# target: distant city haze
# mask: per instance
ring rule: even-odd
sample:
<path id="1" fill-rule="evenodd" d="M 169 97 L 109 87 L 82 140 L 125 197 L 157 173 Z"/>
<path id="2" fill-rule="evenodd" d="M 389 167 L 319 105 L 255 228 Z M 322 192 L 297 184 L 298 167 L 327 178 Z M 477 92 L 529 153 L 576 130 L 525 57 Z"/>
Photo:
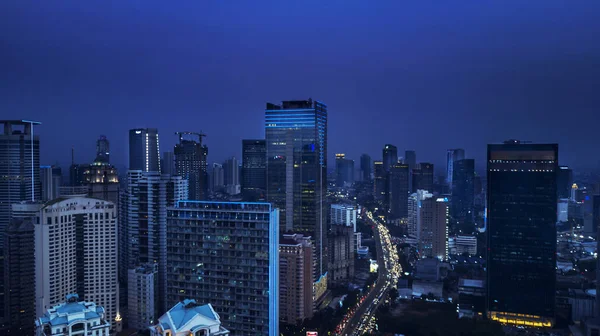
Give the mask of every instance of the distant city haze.
<path id="1" fill-rule="evenodd" d="M 44 123 L 36 129 L 42 140 L 41 163 L 69 165 L 73 146 L 77 163 L 94 161 L 96 140 L 103 133 L 111 142 L 110 162 L 120 167 L 127 167 L 128 129 L 149 127 L 159 129 L 161 152 L 174 150 L 178 131 L 205 132 L 209 163 L 222 162 L 229 157 L 241 158 L 242 139 L 263 139 L 265 102 L 313 98 L 327 103 L 329 118 L 329 166 L 333 169 L 335 152 L 357 161 L 363 152 L 380 161 L 383 144 L 395 144 L 401 157 L 406 149 L 416 150 L 417 161 L 434 163 L 436 171 L 445 169 L 446 149 L 464 147 L 467 158 L 474 158 L 477 171 L 485 167 L 486 144 L 513 138 L 542 143 L 560 143 L 560 163 L 579 168 L 599 167 L 597 126 L 600 122 L 600 40 L 599 1 L 530 1 L 419 3 L 346 1 L 335 4 L 313 0 L 290 3 L 285 1 L 232 3 L 219 1 L 140 2 L 136 1 L 112 2 L 93 0 L 78 2 L 55 2 L 0 1 L 0 74 L 0 113 L 3 119 L 31 119 Z"/>

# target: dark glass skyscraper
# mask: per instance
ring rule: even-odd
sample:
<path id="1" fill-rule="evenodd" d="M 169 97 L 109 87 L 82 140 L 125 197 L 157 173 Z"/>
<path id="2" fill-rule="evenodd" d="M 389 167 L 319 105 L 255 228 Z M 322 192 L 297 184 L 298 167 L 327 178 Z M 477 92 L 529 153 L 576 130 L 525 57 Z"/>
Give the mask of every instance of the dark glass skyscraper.
<path id="1" fill-rule="evenodd" d="M 488 248 L 487 275 L 488 293 L 487 309 L 489 318 L 505 323 L 532 326 L 552 326 L 555 314 L 556 256 L 556 231 L 555 224 L 557 220 L 556 181 L 558 166 L 558 144 L 532 144 L 511 140 L 501 144 L 488 145 L 488 185 L 487 244 Z"/>
<path id="2" fill-rule="evenodd" d="M 454 162 L 455 162 L 459 160 L 463 160 L 465 157 L 465 153 L 464 149 L 448 149 L 447 154 L 447 169 L 446 182 L 448 186 L 452 187 L 453 173 Z"/>
<path id="3" fill-rule="evenodd" d="M 412 186 L 413 190 L 411 190 L 412 194 L 418 190 L 426 190 L 433 193 L 434 181 L 433 175 L 434 173 L 434 165 L 430 163 L 419 163 L 412 171 Z"/>
<path id="4" fill-rule="evenodd" d="M 179 142 L 174 149 L 176 174 L 189 181 L 189 200 L 205 200 L 208 184 L 207 161 L 208 147 L 202 144 L 202 138 L 205 134 L 190 132 L 179 132 Z"/>
<path id="5" fill-rule="evenodd" d="M 390 216 L 395 219 L 408 217 L 408 197 L 409 187 L 408 183 L 409 179 L 409 165 L 397 163 L 391 166 L 388 175 L 389 191 L 387 197 L 389 201 L 388 207 L 390 212 Z"/>
<path id="6" fill-rule="evenodd" d="M 282 233 L 290 232 L 303 233 L 315 239 L 317 279 L 325 273 L 325 264 L 323 256 L 326 250 L 326 236 L 327 206 L 326 202 L 327 154 L 327 107 L 324 103 L 310 99 L 298 101 L 285 101 L 280 105 L 267 103 L 265 114 L 265 127 L 267 150 L 267 200 L 273 203 L 275 207 L 281 209 L 280 218 L 280 229 Z"/>
<path id="7" fill-rule="evenodd" d="M 474 169 L 474 159 L 464 159 L 453 162 L 452 203 L 451 202 L 452 216 L 455 222 L 464 223 L 473 223 L 474 219 L 474 178 L 475 174 Z"/>
<path id="8" fill-rule="evenodd" d="M 363 181 L 369 181 L 371 180 L 372 166 L 371 157 L 367 154 L 362 154 L 360 158 L 361 177 Z"/>
<path id="9" fill-rule="evenodd" d="M 101 135 L 97 141 L 96 159 L 93 161 L 97 163 L 102 163 L 106 164 L 110 163 L 110 147 L 109 142 L 106 136 L 102 135 Z"/>
<path id="10" fill-rule="evenodd" d="M 560 166 L 557 175 L 557 181 L 558 199 L 567 199 L 571 197 L 571 190 L 573 182 L 573 170 L 566 166 Z"/>
<path id="11" fill-rule="evenodd" d="M 345 154 L 336 154 L 336 187 L 342 187 L 346 184 L 352 184 L 354 181 L 354 161 L 349 159 L 345 159 Z"/>
<path id="12" fill-rule="evenodd" d="M 412 185 L 412 180 L 411 175 L 412 177 L 412 171 L 416 166 L 417 161 L 416 158 L 416 152 L 413 150 L 406 150 L 405 153 L 404 163 L 408 165 L 409 169 L 409 190 L 413 190 Z"/>
<path id="13" fill-rule="evenodd" d="M 398 162 L 398 154 L 397 147 L 393 145 L 389 144 L 386 144 L 383 149 L 383 167 L 385 171 L 389 171 L 390 167 L 394 164 Z"/>
<path id="14" fill-rule="evenodd" d="M 387 187 L 387 173 L 384 168 L 382 161 L 374 161 L 374 182 L 373 186 L 374 190 L 374 199 L 382 201 L 386 199 Z"/>
<path id="15" fill-rule="evenodd" d="M 242 193 L 245 197 L 250 193 L 263 193 L 266 189 L 266 161 L 267 157 L 265 140 L 242 140 L 242 164 L 241 183 Z"/>
<path id="16" fill-rule="evenodd" d="M 138 129 L 131 129 L 129 132 L 129 170 L 140 170 L 146 172 L 160 172 L 160 155 L 158 130 L 155 128 L 142 128 Z"/>

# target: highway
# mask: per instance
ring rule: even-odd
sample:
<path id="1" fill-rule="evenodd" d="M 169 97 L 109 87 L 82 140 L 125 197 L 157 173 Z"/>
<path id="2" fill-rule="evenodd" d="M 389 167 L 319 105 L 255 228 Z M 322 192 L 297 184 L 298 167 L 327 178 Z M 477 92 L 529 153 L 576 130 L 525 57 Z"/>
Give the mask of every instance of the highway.
<path id="1" fill-rule="evenodd" d="M 377 251 L 378 275 L 376 282 L 360 305 L 344 325 L 342 331 L 336 335 L 347 336 L 354 336 L 361 335 L 372 330 L 374 326 L 374 315 L 378 307 L 384 299 L 389 289 L 396 286 L 401 270 L 396 249 L 392 244 L 389 232 L 385 226 L 376 219 L 368 212 L 367 217 L 372 224 Z"/>

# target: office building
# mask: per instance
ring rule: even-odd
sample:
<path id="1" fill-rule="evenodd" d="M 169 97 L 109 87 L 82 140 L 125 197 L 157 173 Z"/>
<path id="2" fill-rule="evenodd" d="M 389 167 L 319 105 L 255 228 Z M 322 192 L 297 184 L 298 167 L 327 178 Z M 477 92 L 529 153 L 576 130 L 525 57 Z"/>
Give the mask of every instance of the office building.
<path id="1" fill-rule="evenodd" d="M 367 154 L 362 154 L 360 158 L 360 170 L 361 168 L 360 174 L 362 182 L 363 181 L 370 181 L 372 178 L 372 168 L 371 157 Z"/>
<path id="2" fill-rule="evenodd" d="M 155 293 L 155 305 L 159 311 L 166 311 L 164 300 L 166 284 L 166 239 L 167 207 L 174 205 L 177 201 L 187 199 L 188 189 L 187 181 L 180 176 L 174 176 L 162 175 L 157 172 L 145 172 L 139 171 L 128 171 L 127 189 L 121 196 L 121 217 L 119 233 L 120 246 L 119 250 L 120 270 L 120 281 L 126 289 L 123 299 L 128 303 L 127 295 L 130 291 L 128 287 L 128 273 L 130 269 L 136 269 L 139 265 L 154 264 L 159 264 L 158 277 L 158 289 Z"/>
<path id="3" fill-rule="evenodd" d="M 213 163 L 211 175 L 211 190 L 214 192 L 219 192 L 223 191 L 225 187 L 224 176 L 224 169 L 222 164 L 214 163 Z"/>
<path id="4" fill-rule="evenodd" d="M 266 168 L 267 162 L 266 144 L 265 140 L 242 140 L 242 161 L 241 184 L 242 192 L 246 198 L 251 194 L 258 195 L 263 194 L 266 190 Z"/>
<path id="5" fill-rule="evenodd" d="M 54 166 L 41 166 L 40 169 L 41 195 L 41 200 L 46 201 L 51 200 L 60 196 L 60 189 L 62 182 L 61 168 Z"/>
<path id="6" fill-rule="evenodd" d="M 162 174 L 172 175 L 170 176 L 176 175 L 175 162 L 175 157 L 173 152 L 171 151 L 165 151 L 167 152 L 163 152 L 161 164 Z"/>
<path id="7" fill-rule="evenodd" d="M 224 181 L 226 192 L 231 195 L 235 195 L 241 192 L 239 175 L 240 169 L 238 161 L 235 157 L 228 158 L 223 164 L 224 176 Z"/>
<path id="8" fill-rule="evenodd" d="M 458 235 L 454 237 L 450 237 L 448 242 L 449 248 L 449 253 L 453 255 L 462 255 L 466 253 L 471 256 L 477 255 L 477 237 L 468 235 Z"/>
<path id="9" fill-rule="evenodd" d="M 486 292 L 485 281 L 481 279 L 475 279 L 459 278 L 458 289 L 459 298 L 458 299 L 458 312 L 459 318 L 471 318 L 476 319 L 483 318 L 485 311 L 485 298 Z"/>
<path id="10" fill-rule="evenodd" d="M 95 162 L 90 165 L 88 165 L 85 171 L 85 183 L 88 187 L 87 195 L 93 198 L 97 198 L 111 202 L 118 206 L 119 202 L 119 198 L 120 184 L 117 170 L 112 164 Z"/>
<path id="11" fill-rule="evenodd" d="M 390 218 L 395 219 L 407 218 L 408 216 L 409 179 L 409 166 L 406 164 L 396 163 L 390 166 L 388 176 L 387 208 L 389 209 L 389 214 Z"/>
<path id="12" fill-rule="evenodd" d="M 79 301 L 79 294 L 70 294 L 66 296 L 66 301 L 60 302 L 45 310 L 43 314 L 35 320 L 36 336 L 78 336 L 82 335 L 91 336 L 102 336 L 110 334 L 111 325 L 108 321 L 109 317 L 103 307 L 92 302 Z"/>
<path id="13" fill-rule="evenodd" d="M 452 186 L 453 184 L 454 168 L 454 164 L 456 161 L 463 160 L 465 157 L 465 153 L 464 149 L 448 149 L 447 152 L 447 166 L 446 183 L 448 186 Z"/>
<path id="14" fill-rule="evenodd" d="M 383 149 L 383 168 L 385 171 L 389 171 L 392 165 L 397 163 L 398 161 L 398 154 L 397 147 L 393 145 L 389 144 L 386 144 Z"/>
<path id="15" fill-rule="evenodd" d="M 374 161 L 374 182 L 373 186 L 374 190 L 374 196 L 376 200 L 382 201 L 386 199 L 387 191 L 387 172 L 384 168 L 382 161 Z"/>
<path id="16" fill-rule="evenodd" d="M 158 130 L 155 128 L 141 128 L 139 129 L 131 129 L 129 132 L 129 170 L 140 170 L 146 172 L 161 172 L 160 161 L 160 151 Z"/>
<path id="17" fill-rule="evenodd" d="M 300 324 L 306 319 L 312 317 L 314 308 L 313 300 L 314 265 L 313 264 L 314 252 L 314 247 L 310 237 L 306 237 L 301 234 L 284 234 L 279 246 L 279 258 L 280 272 L 279 279 L 280 283 L 279 298 L 279 313 L 280 321 L 290 324 Z"/>
<path id="18" fill-rule="evenodd" d="M 421 201 L 421 205 L 418 211 L 420 212 L 417 224 L 420 230 L 418 237 L 419 255 L 423 258 L 436 258 L 442 261 L 448 259 L 448 225 L 449 215 L 448 200 L 444 198 L 429 197 Z"/>
<path id="19" fill-rule="evenodd" d="M 352 227 L 343 225 L 331 225 L 329 232 L 329 236 L 328 240 L 329 244 L 329 256 L 328 279 L 332 284 L 338 284 L 346 282 L 350 280 L 354 277 L 355 241 L 354 231 Z"/>
<path id="20" fill-rule="evenodd" d="M 571 188 L 573 184 L 573 170 L 566 166 L 559 166 L 559 170 L 557 172 L 557 181 L 558 199 L 565 199 L 570 198 L 571 194 Z"/>
<path id="21" fill-rule="evenodd" d="M 95 162 L 97 163 L 108 164 L 110 163 L 110 145 L 108 140 L 106 136 L 102 135 L 101 135 L 97 141 L 96 150 L 96 157 L 94 161 Z"/>
<path id="22" fill-rule="evenodd" d="M 5 296 L 5 325 L 7 329 L 3 331 L 8 335 L 33 335 L 34 330 L 34 326 L 33 322 L 36 318 L 35 309 L 35 280 L 34 227 L 32 218 L 13 218 L 4 235 L 4 278 L 0 280 L 4 282 Z"/>
<path id="23" fill-rule="evenodd" d="M 315 239 L 316 259 L 315 278 L 319 279 L 326 274 L 326 254 L 327 246 L 326 239 L 328 206 L 326 198 L 327 180 L 327 107 L 324 103 L 310 99 L 298 101 L 285 101 L 280 105 L 267 103 L 265 114 L 265 128 L 267 148 L 267 200 L 273 203 L 276 208 L 281 209 L 280 218 L 280 232 L 285 233 L 291 232 L 304 234 Z"/>
<path id="24" fill-rule="evenodd" d="M 189 199 L 194 200 L 203 200 L 206 196 L 208 184 L 207 161 L 208 150 L 207 146 L 202 144 L 202 138 L 206 135 L 202 133 L 186 132 L 178 132 L 179 142 L 174 149 L 176 174 L 188 180 L 189 190 Z"/>
<path id="25" fill-rule="evenodd" d="M 430 163 L 419 163 L 412 171 L 412 184 L 413 190 L 410 191 L 414 193 L 418 190 L 425 190 L 433 192 L 434 182 L 433 173 L 434 175 L 434 165 Z"/>
<path id="26" fill-rule="evenodd" d="M 232 334 L 244 336 L 266 335 L 271 336 L 279 335 L 278 327 L 279 319 L 279 260 L 278 256 L 279 240 L 278 209 L 274 209 L 270 203 L 256 203 L 179 201 L 176 206 L 168 208 L 167 237 L 167 301 L 170 306 L 188 297 L 195 297 L 201 302 L 210 302 Z"/>
<path id="27" fill-rule="evenodd" d="M 417 190 L 417 192 L 410 195 L 408 202 L 408 234 L 412 237 L 419 239 L 421 231 L 420 229 L 421 219 L 421 214 L 420 210 L 422 202 L 426 199 L 433 197 L 433 194 L 425 190 Z"/>
<path id="28" fill-rule="evenodd" d="M 87 186 L 87 178 L 86 174 L 89 170 L 89 164 L 78 164 L 72 163 L 69 169 L 69 186 L 74 187 Z"/>
<path id="29" fill-rule="evenodd" d="M 45 204 L 41 210 L 35 224 L 36 312 L 36 316 L 40 316 L 48 309 L 61 302 L 68 294 L 76 293 L 85 300 L 96 302 L 106 309 L 106 318 L 112 325 L 111 329 L 115 331 L 119 318 L 118 313 L 117 252 L 117 210 L 113 203 L 97 199 L 81 197 L 72 198 L 59 198 Z"/>
<path id="30" fill-rule="evenodd" d="M 354 232 L 356 232 L 356 226 L 357 210 L 356 206 L 343 204 L 332 204 L 330 213 L 331 225 L 340 225 L 345 226 L 352 227 Z"/>
<path id="31" fill-rule="evenodd" d="M 142 330 L 155 323 L 158 313 L 158 309 L 155 298 L 158 291 L 158 265 L 150 263 L 128 270 L 128 289 L 127 320 L 129 329 Z"/>
<path id="32" fill-rule="evenodd" d="M 487 282 L 488 286 L 487 305 L 487 314 L 490 319 L 505 323 L 528 326 L 552 327 L 555 315 L 556 261 L 556 243 L 557 197 L 558 144 L 534 144 L 511 140 L 503 143 L 488 145 L 487 232 Z"/>
<path id="33" fill-rule="evenodd" d="M 409 167 L 409 191 L 413 192 L 411 191 L 413 190 L 412 183 L 412 169 L 416 167 L 417 161 L 416 156 L 416 152 L 413 150 L 406 150 L 405 153 L 404 163 L 408 165 Z"/>
<path id="34" fill-rule="evenodd" d="M 451 205 L 452 209 L 451 213 L 454 223 L 474 223 L 474 178 L 475 174 L 474 169 L 474 159 L 464 159 L 453 162 L 453 168 L 452 191 L 452 201 Z"/>
<path id="35" fill-rule="evenodd" d="M 336 164 L 336 186 L 338 187 L 351 186 L 354 181 L 354 160 L 346 159 L 344 154 L 335 154 L 336 160 L 335 159 Z"/>
<path id="36" fill-rule="evenodd" d="M 158 319 L 158 324 L 149 328 L 151 336 L 226 336 L 231 333 L 221 325 L 220 317 L 210 304 L 201 305 L 194 300 L 185 299 L 178 303 L 165 314 Z"/>

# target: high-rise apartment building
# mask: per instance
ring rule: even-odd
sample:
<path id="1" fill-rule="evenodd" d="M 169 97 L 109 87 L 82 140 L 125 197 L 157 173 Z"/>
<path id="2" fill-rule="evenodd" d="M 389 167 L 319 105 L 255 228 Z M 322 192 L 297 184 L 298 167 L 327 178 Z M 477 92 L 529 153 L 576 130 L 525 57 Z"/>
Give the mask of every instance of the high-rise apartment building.
<path id="1" fill-rule="evenodd" d="M 448 200 L 445 198 L 428 197 L 421 201 L 419 212 L 418 226 L 420 230 L 418 241 L 419 251 L 419 255 L 423 258 L 437 258 L 442 261 L 448 259 L 448 225 L 449 215 Z"/>
<path id="2" fill-rule="evenodd" d="M 156 321 L 158 314 L 158 309 L 155 298 L 158 291 L 158 265 L 150 263 L 134 268 L 128 270 L 128 293 L 127 316 L 128 328 L 139 330 L 146 329 Z"/>
<path id="3" fill-rule="evenodd" d="M 362 181 L 370 181 L 372 178 L 372 166 L 371 157 L 367 154 L 362 154 L 360 158 L 360 167 L 361 171 L 360 172 Z"/>
<path id="4" fill-rule="evenodd" d="M 314 308 L 313 301 L 314 263 L 314 247 L 310 237 L 306 237 L 301 234 L 284 234 L 279 246 L 279 258 L 280 272 L 279 279 L 280 283 L 279 298 L 279 313 L 280 321 L 290 324 L 299 324 L 308 318 L 312 317 Z"/>
<path id="5" fill-rule="evenodd" d="M 386 144 L 383 149 L 383 167 L 385 171 L 389 171 L 390 167 L 395 164 L 398 163 L 398 154 L 397 147 L 393 145 L 390 144 Z"/>
<path id="6" fill-rule="evenodd" d="M 419 239 L 421 231 L 421 214 L 420 209 L 424 200 L 433 197 L 433 194 L 425 190 L 417 190 L 417 192 L 412 194 L 411 195 L 408 200 L 408 234 L 413 237 Z"/>
<path id="7" fill-rule="evenodd" d="M 240 169 L 238 161 L 235 157 L 228 158 L 223 164 L 224 178 L 225 189 L 227 194 L 234 195 L 239 194 L 241 191 L 239 173 L 240 173 Z"/>
<path id="8" fill-rule="evenodd" d="M 452 182 L 453 178 L 454 162 L 465 159 L 465 153 L 464 149 L 448 149 L 447 152 L 447 167 L 446 184 L 450 186 L 452 186 Z"/>
<path id="9" fill-rule="evenodd" d="M 374 198 L 377 200 L 382 201 L 386 199 L 387 191 L 387 172 L 384 168 L 382 161 L 374 161 L 374 181 L 373 185 L 374 191 Z"/>
<path id="10" fill-rule="evenodd" d="M 511 140 L 500 144 L 488 144 L 487 166 L 488 178 L 487 198 L 488 202 L 487 215 L 487 282 L 488 286 L 487 305 L 487 312 L 490 319 L 510 324 L 545 327 L 552 327 L 555 315 L 556 259 L 557 181 L 558 159 L 558 144 L 534 144 Z"/>
<path id="11" fill-rule="evenodd" d="M 110 147 L 109 142 L 106 136 L 102 135 L 101 135 L 97 141 L 96 150 L 96 157 L 94 161 L 94 162 L 98 163 L 109 164 L 110 162 Z"/>
<path id="12" fill-rule="evenodd" d="M 278 210 L 268 203 L 209 202 L 196 201 L 179 201 L 175 207 L 170 207 L 168 211 L 167 236 L 167 275 L 167 303 L 173 305 L 187 297 L 193 297 L 202 302 L 210 302 L 232 334 L 244 336 L 266 335 L 271 336 L 279 335 L 278 329 L 279 317 L 279 260 L 278 256 L 279 240 Z"/>
<path id="13" fill-rule="evenodd" d="M 161 163 L 162 174 L 172 175 L 176 175 L 175 162 L 175 157 L 173 152 L 171 151 L 165 151 L 167 152 L 163 152 Z"/>
<path id="14" fill-rule="evenodd" d="M 388 174 L 388 189 L 387 198 L 388 202 L 387 207 L 389 210 L 390 217 L 395 219 L 406 218 L 408 217 L 409 177 L 409 166 L 405 164 L 396 163 L 391 165 Z"/>
<path id="15" fill-rule="evenodd" d="M 433 176 L 434 172 L 434 165 L 430 163 L 419 163 L 412 171 L 412 184 L 413 190 L 410 191 L 414 193 L 418 190 L 425 190 L 433 192 L 434 184 L 434 180 Z"/>
<path id="16" fill-rule="evenodd" d="M 266 192 L 266 165 L 267 157 L 265 140 L 242 140 L 242 161 L 241 184 L 242 192 L 246 198 L 250 194 L 260 194 Z"/>
<path id="17" fill-rule="evenodd" d="M 32 217 L 28 218 L 13 218 L 4 235 L 4 277 L 0 281 L 4 281 L 5 295 L 5 324 L 8 329 L 3 331 L 8 335 L 33 335 L 34 327 L 34 321 L 36 317 L 35 310 L 35 278 L 34 227 Z"/>
<path id="18" fill-rule="evenodd" d="M 160 161 L 160 151 L 158 130 L 155 128 L 141 128 L 139 129 L 131 129 L 129 132 L 129 170 L 140 170 L 146 172 L 161 172 Z"/>
<path id="19" fill-rule="evenodd" d="M 331 204 L 331 213 L 330 221 L 332 225 L 340 225 L 345 226 L 352 227 L 353 231 L 356 232 L 357 210 L 356 206 L 351 205 L 341 204 Z"/>
<path id="20" fill-rule="evenodd" d="M 474 159 L 464 159 L 453 162 L 453 168 L 451 214 L 455 223 L 474 223 L 474 179 L 475 175 L 474 164 Z"/>
<path id="21" fill-rule="evenodd" d="M 558 199 L 566 199 L 570 198 L 571 194 L 571 188 L 573 184 L 573 170 L 566 166 L 559 166 L 557 173 L 557 181 Z"/>
<path id="22" fill-rule="evenodd" d="M 207 146 L 202 144 L 202 139 L 205 135 L 203 133 L 185 132 L 179 132 L 179 142 L 174 149 L 176 174 L 188 180 L 189 188 L 189 200 L 203 200 L 206 196 L 208 184 L 207 161 L 208 150 Z"/>
<path id="23" fill-rule="evenodd" d="M 346 159 L 344 154 L 335 154 L 336 160 L 335 159 L 336 166 L 336 187 L 343 187 L 348 184 L 351 185 L 354 181 L 354 160 Z"/>
<path id="24" fill-rule="evenodd" d="M 329 255 L 328 280 L 334 284 L 340 284 L 351 280 L 354 276 L 355 244 L 355 239 L 353 227 L 342 225 L 333 225 L 330 227 L 328 240 L 329 244 Z"/>
<path id="25" fill-rule="evenodd" d="M 302 233 L 315 239 L 317 280 L 326 274 L 326 227 L 328 210 L 326 197 L 327 181 L 327 107 L 324 103 L 310 99 L 299 101 L 285 101 L 280 105 L 267 103 L 265 114 L 265 127 L 267 150 L 267 200 L 280 210 L 280 232 L 287 232 Z"/>
<path id="26" fill-rule="evenodd" d="M 128 286 L 128 273 L 130 269 L 136 269 L 139 265 L 154 264 L 159 265 L 158 274 L 158 289 L 155 293 L 155 305 L 160 312 L 165 311 L 166 307 L 164 303 L 166 280 L 166 237 L 167 207 L 174 205 L 177 201 L 187 199 L 188 189 L 187 181 L 180 176 L 174 176 L 162 175 L 157 172 L 145 172 L 139 171 L 128 171 L 127 189 L 121 196 L 121 217 L 119 233 L 120 246 L 119 251 L 121 266 L 119 270 L 122 286 Z M 130 291 L 128 287 L 125 295 L 126 297 Z"/>
<path id="27" fill-rule="evenodd" d="M 36 316 L 42 316 L 46 310 L 61 302 L 68 294 L 76 293 L 83 299 L 101 304 L 105 308 L 106 318 L 112 325 L 112 329 L 116 329 L 119 318 L 118 311 L 117 252 L 117 210 L 113 203 L 97 199 L 81 197 L 65 198 L 60 197 L 43 206 L 35 222 Z"/>

